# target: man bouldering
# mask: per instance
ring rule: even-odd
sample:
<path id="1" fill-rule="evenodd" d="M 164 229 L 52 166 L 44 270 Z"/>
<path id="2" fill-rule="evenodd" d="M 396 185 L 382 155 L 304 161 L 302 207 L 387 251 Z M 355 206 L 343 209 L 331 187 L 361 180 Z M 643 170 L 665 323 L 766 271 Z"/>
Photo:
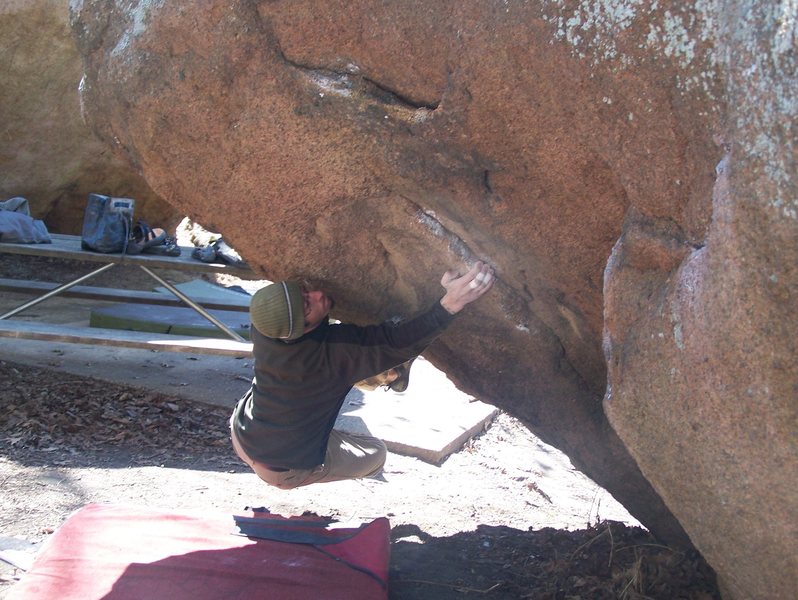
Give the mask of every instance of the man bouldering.
<path id="1" fill-rule="evenodd" d="M 269 285 L 256 292 L 251 301 L 250 312 L 255 374 L 252 387 L 238 403 L 231 418 L 231 438 L 236 453 L 266 483 L 282 489 L 290 489 L 310 484 L 374 476 L 381 471 L 386 458 L 386 445 L 375 437 L 345 433 L 334 429 L 335 421 L 348 393 L 357 382 L 398 366 L 397 376 L 405 376 L 400 367 L 417 356 L 444 331 L 463 308 L 489 291 L 495 282 L 493 268 L 478 261 L 464 276 L 449 270 L 440 278 L 446 294 L 425 312 L 414 318 L 397 324 L 386 322 L 380 325 L 362 326 L 329 322 L 329 314 L 335 302 L 323 292 L 307 288 L 296 281 L 283 281 Z"/>

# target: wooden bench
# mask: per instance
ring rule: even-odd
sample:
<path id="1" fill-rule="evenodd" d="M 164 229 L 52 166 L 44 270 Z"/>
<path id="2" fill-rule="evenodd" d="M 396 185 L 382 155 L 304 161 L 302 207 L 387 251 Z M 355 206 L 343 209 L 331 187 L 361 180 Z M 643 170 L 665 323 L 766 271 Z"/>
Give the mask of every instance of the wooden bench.
<path id="1" fill-rule="evenodd" d="M 117 346 L 155 350 L 223 355 L 238 357 L 248 357 L 252 351 L 252 343 L 212 338 L 204 338 L 134 331 L 124 331 L 87 327 L 76 327 L 33 322 L 0 321 L 0 337 L 106 346 Z"/>
<path id="2" fill-rule="evenodd" d="M 184 306 L 183 301 L 176 297 L 157 292 L 152 292 L 77 285 L 59 292 L 59 296 L 105 301 L 111 301 L 169 306 Z M 25 281 L 12 279 L 0 278 L 0 291 L 6 291 L 16 293 L 31 293 L 42 295 L 49 293 L 61 286 L 61 284 L 38 281 Z M 235 311 L 247 311 L 249 306 L 232 304 L 209 298 L 196 297 L 192 299 L 206 309 L 230 310 Z"/>
<path id="3" fill-rule="evenodd" d="M 191 298 L 154 272 L 153 269 L 167 269 L 200 273 L 227 273 L 246 279 L 259 279 L 251 270 L 222 263 L 205 263 L 191 257 L 192 247 L 181 247 L 181 256 L 172 257 L 149 254 L 128 255 L 122 254 L 105 254 L 82 250 L 79 236 L 51 234 L 52 244 L 24 244 L 0 243 L 0 253 L 46 257 L 102 263 L 100 267 L 64 285 L 47 282 L 0 279 L 0 289 L 15 292 L 27 292 L 38 294 L 35 298 L 0 316 L 0 337 L 102 345 L 107 345 L 238 356 L 245 356 L 251 353 L 251 344 L 209 313 L 207 309 L 247 310 L 246 306 L 229 305 L 212 299 Z M 92 328 L 71 327 L 42 323 L 8 321 L 9 318 L 56 295 L 105 300 L 167 305 L 186 304 L 227 334 L 230 340 Z M 158 293 L 83 286 L 78 285 L 118 264 L 138 266 L 175 296 L 173 297 Z"/>

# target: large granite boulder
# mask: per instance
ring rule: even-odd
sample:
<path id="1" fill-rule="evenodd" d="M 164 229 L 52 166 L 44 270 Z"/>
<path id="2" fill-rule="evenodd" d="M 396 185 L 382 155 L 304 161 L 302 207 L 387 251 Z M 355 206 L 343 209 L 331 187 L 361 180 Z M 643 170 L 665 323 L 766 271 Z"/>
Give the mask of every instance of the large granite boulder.
<path id="1" fill-rule="evenodd" d="M 796 178 L 798 65 L 795 6 L 778 16 L 775 6 L 741 3 L 728 5 L 722 23 L 721 47 L 726 59 L 728 113 L 722 137 L 724 156 L 717 166 L 711 223 L 702 244 L 693 244 L 672 219 L 630 213 L 605 271 L 605 338 L 610 375 L 604 409 L 646 475 L 689 532 L 694 541 L 718 572 L 728 598 L 790 599 L 798 594 L 798 297 L 798 185 Z"/>
<path id="2" fill-rule="evenodd" d="M 733 573 L 734 541 L 713 519 L 729 510 L 729 498 L 717 495 L 711 482 L 737 474 L 718 461 L 713 480 L 699 482 L 725 448 L 739 462 L 737 433 L 749 423 L 733 420 L 737 430 L 708 426 L 702 439 L 689 431 L 695 416 L 673 399 L 692 390 L 704 423 L 730 418 L 725 406 L 703 398 L 713 383 L 688 379 L 688 373 L 710 373 L 738 403 L 747 391 L 733 383 L 734 359 L 686 371 L 680 387 L 655 375 L 689 360 L 643 343 L 658 314 L 649 293 L 664 296 L 669 277 L 702 246 L 707 250 L 719 226 L 712 186 L 727 141 L 731 74 L 743 75 L 717 34 L 736 4 L 654 2 L 441 2 L 356 0 L 345 2 L 209 0 L 199 8 L 176 2 L 71 1 L 73 30 L 87 70 L 81 95 L 93 130 L 139 169 L 153 189 L 183 213 L 219 232 L 266 278 L 304 277 L 336 295 L 338 319 L 366 322 L 419 310 L 441 296 L 438 280 L 443 270 L 483 258 L 495 265 L 500 279 L 492 294 L 471 307 L 426 355 L 465 389 L 510 411 L 608 490 L 657 535 L 671 544 L 696 545 L 718 569 L 731 597 L 756 597 L 764 580 L 778 580 L 768 563 L 752 555 L 747 584 Z M 784 234 L 769 231 L 770 221 L 752 217 L 751 246 L 772 255 L 784 303 L 794 298 L 796 278 L 778 241 L 796 233 L 794 221 L 780 221 Z M 691 319 L 731 328 L 725 305 L 701 302 Z M 715 281 L 735 281 L 734 267 L 723 260 L 731 248 L 719 251 L 703 275 Z M 738 514 L 776 549 L 789 550 L 786 537 Z M 782 483 L 795 471 L 794 446 L 781 435 Z M 785 391 L 795 380 L 795 364 L 782 361 L 778 380 Z M 761 318 L 786 345 L 790 323 Z M 606 416 L 602 400 L 608 388 L 604 341 L 613 385 Z M 736 324 L 734 339 L 744 338 L 751 321 Z M 751 25 L 727 20 L 726 35 Z M 727 359 L 745 352 L 726 341 Z M 776 420 L 779 404 L 761 406 Z M 785 433 L 796 424 L 782 414 Z"/>
<path id="3" fill-rule="evenodd" d="M 32 214 L 38 219 L 43 219 L 51 232 L 79 234 L 88 193 L 93 192 L 136 198 L 136 216 L 152 224 L 171 228 L 180 220 L 179 213 L 152 191 L 141 175 L 132 169 L 129 162 L 95 137 L 82 118 L 78 88 L 84 70 L 69 25 L 67 0 L 13 0 L 0 3 L 0 62 L 4 76 L 0 92 L 3 135 L 0 139 L 0 201 L 19 195 L 29 200 Z"/>

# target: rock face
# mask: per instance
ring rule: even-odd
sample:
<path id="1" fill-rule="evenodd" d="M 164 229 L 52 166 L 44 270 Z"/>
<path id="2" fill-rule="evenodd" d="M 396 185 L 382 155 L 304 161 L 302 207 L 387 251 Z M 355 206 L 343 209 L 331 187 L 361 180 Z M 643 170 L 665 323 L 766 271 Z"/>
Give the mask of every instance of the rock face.
<path id="1" fill-rule="evenodd" d="M 80 234 L 88 192 L 136 198 L 136 216 L 154 225 L 172 227 L 179 219 L 179 213 L 154 193 L 144 179 L 132 169 L 129 163 L 97 139 L 81 118 L 78 86 L 84 70 L 68 23 L 68 3 L 64 0 L 13 0 L 0 3 L 0 62 L 4 75 L 0 96 L 3 133 L 0 143 L 0 201 L 19 195 L 28 198 L 34 217 L 44 220 L 50 232 Z"/>
<path id="2" fill-rule="evenodd" d="M 691 244 L 672 220 L 630 213 L 607 267 L 605 277 L 605 337 L 610 374 L 604 409 L 644 472 L 720 575 L 727 595 L 733 598 L 794 598 L 798 585 L 798 357 L 796 350 L 798 294 L 798 185 L 795 178 L 798 69 L 795 8 L 774 20 L 774 7 L 730 5 L 722 26 L 722 49 L 727 58 L 728 126 L 723 133 L 724 156 L 717 166 L 711 223 L 702 245 Z"/>
<path id="3" fill-rule="evenodd" d="M 796 224 L 791 120 L 778 112 L 794 108 L 794 87 L 783 87 L 785 106 L 774 108 L 767 157 L 733 149 L 738 134 L 756 145 L 765 124 L 750 116 L 757 103 L 744 94 L 745 56 L 736 54 L 734 38 L 755 26 L 749 21 L 734 21 L 729 14 L 747 14 L 745 4 L 644 2 L 381 2 L 374 0 L 311 2 L 207 1 L 200 10 L 164 1 L 71 1 L 73 31 L 87 68 L 82 98 L 95 133 L 129 158 L 155 190 L 182 212 L 225 236 L 248 262 L 270 279 L 303 276 L 337 296 L 337 318 L 364 323 L 419 310 L 440 297 L 440 273 L 482 257 L 496 266 L 500 281 L 490 295 L 471 307 L 426 354 L 463 388 L 512 412 L 610 492 L 657 535 L 670 543 L 689 544 L 691 539 L 717 569 L 730 597 L 780 597 L 788 583 L 762 555 L 746 557 L 751 568 L 743 574 L 735 564 L 744 548 L 736 534 L 751 526 L 774 553 L 795 557 L 786 515 L 795 508 L 795 396 L 794 332 Z M 755 5 L 764 27 L 784 25 L 784 57 L 791 52 L 796 16 Z M 734 185 L 716 179 L 715 167 L 727 151 L 740 173 Z M 786 517 L 775 528 L 737 509 L 748 500 L 768 514 Z M 758 355 L 765 335 L 776 337 L 767 372 L 762 356 L 738 372 L 739 362 Z M 782 161 L 780 175 L 760 198 L 771 159 Z M 758 402 L 758 433 L 749 435 L 746 408 Z M 767 480 L 786 496 L 779 507 L 761 487 Z M 676 289 L 690 271 L 693 299 Z M 746 312 L 754 300 L 772 310 L 754 317 Z M 744 473 L 753 484 L 734 488 L 735 478 Z M 745 470 L 753 464 L 768 470 L 759 478 Z M 667 340 L 659 327 L 670 318 Z"/>

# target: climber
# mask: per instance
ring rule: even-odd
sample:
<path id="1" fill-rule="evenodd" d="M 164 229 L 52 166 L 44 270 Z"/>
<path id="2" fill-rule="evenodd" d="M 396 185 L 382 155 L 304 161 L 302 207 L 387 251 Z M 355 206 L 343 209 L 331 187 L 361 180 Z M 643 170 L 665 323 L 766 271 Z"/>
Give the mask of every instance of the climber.
<path id="1" fill-rule="evenodd" d="M 387 385 L 398 383 L 398 389 L 406 388 L 410 362 L 447 328 L 458 312 L 490 290 L 495 282 L 494 270 L 489 266 L 478 261 L 466 274 L 446 271 L 440 280 L 445 292 L 442 298 L 419 316 L 397 324 L 390 322 L 366 327 L 329 322 L 328 317 L 334 303 L 330 296 L 291 280 L 273 283 L 257 291 L 251 299 L 250 313 L 255 375 L 252 387 L 237 404 L 230 421 L 232 443 L 237 454 L 264 482 L 282 489 L 290 489 L 309 484 L 374 476 L 382 470 L 387 451 L 383 441 L 370 436 L 349 434 L 334 429 L 335 421 L 348 393 L 357 382 L 393 368 L 396 374 Z"/>

